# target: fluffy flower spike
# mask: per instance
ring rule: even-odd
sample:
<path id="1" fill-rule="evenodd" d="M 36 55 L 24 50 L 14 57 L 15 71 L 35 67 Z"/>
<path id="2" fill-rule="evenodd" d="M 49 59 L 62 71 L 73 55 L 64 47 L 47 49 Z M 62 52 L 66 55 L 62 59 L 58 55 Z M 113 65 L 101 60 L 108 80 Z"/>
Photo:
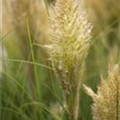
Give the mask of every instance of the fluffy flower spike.
<path id="1" fill-rule="evenodd" d="M 120 69 L 119 65 L 115 65 L 111 67 L 109 67 L 108 76 L 109 77 L 105 80 L 103 79 L 102 78 L 101 85 L 98 89 L 98 90 L 97 94 L 93 93 L 91 89 L 85 86 L 86 87 L 84 87 L 88 94 L 89 95 L 93 98 L 94 103 L 92 107 L 93 115 L 93 119 L 96 120 L 119 120 L 120 118 L 120 76 L 119 72 L 120 74 Z"/>
<path id="2" fill-rule="evenodd" d="M 67 74 L 68 74 L 72 77 L 74 72 L 76 72 L 76 69 L 80 72 L 83 65 L 85 59 L 87 55 L 90 44 L 91 30 L 92 27 L 90 23 L 88 23 L 86 13 L 82 11 L 78 5 L 79 4 L 78 1 L 72 0 L 57 0 L 55 6 L 50 12 L 50 33 L 49 31 L 50 40 L 51 44 L 47 45 L 46 46 L 50 56 L 50 60 L 51 60 L 54 67 L 55 67 L 56 71 L 57 71 L 60 73 L 61 70 L 61 75 L 64 76 Z"/>
<path id="3" fill-rule="evenodd" d="M 87 20 L 87 16 L 83 9 L 81 4 L 80 6 L 78 0 L 57 0 L 55 6 L 51 9 L 50 14 L 50 29 L 49 33 L 50 39 L 50 44 L 45 46 L 47 49 L 50 57 L 49 58 L 51 61 L 52 65 L 54 68 L 61 81 L 62 87 L 64 91 L 65 99 L 66 104 L 68 112 L 71 116 L 71 120 L 77 120 L 79 103 L 79 90 L 83 76 L 84 67 L 85 61 L 90 45 L 91 30 L 92 26 L 91 25 Z"/>

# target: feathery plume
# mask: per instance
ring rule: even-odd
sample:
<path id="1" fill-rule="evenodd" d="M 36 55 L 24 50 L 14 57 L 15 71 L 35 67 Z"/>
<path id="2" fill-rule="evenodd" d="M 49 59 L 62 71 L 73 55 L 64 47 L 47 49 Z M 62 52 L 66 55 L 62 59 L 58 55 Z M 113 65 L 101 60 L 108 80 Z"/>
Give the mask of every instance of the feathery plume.
<path id="1" fill-rule="evenodd" d="M 84 87 L 87 93 L 92 97 L 94 102 L 92 106 L 93 115 L 93 119 L 96 120 L 119 120 L 120 118 L 120 77 L 119 72 L 120 74 L 120 69 L 119 65 L 115 64 L 117 65 L 111 66 L 109 67 L 108 76 L 108 77 L 105 81 L 102 77 L 101 84 L 101 85 L 102 86 L 98 87 L 98 91 L 97 94 L 93 93 L 91 89 L 87 87 Z"/>
<path id="2" fill-rule="evenodd" d="M 79 90 L 83 76 L 84 69 L 85 59 L 87 55 L 90 44 L 91 30 L 92 27 L 90 23 L 88 23 L 86 14 L 81 7 L 82 7 L 82 5 L 80 6 L 78 1 L 72 0 L 57 0 L 55 7 L 52 8 L 50 12 L 50 29 L 49 33 L 50 39 L 50 44 L 45 46 L 48 52 L 52 65 L 54 68 L 61 81 L 63 89 L 67 108 L 66 108 L 72 120 L 77 120 L 78 115 L 79 101 Z"/>

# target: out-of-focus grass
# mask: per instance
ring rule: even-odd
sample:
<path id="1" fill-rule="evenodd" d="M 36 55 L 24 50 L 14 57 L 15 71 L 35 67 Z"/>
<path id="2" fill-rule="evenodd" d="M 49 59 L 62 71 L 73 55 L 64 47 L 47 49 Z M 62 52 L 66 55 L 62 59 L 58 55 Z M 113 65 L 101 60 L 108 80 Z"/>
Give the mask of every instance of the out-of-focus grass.
<path id="1" fill-rule="evenodd" d="M 35 44 L 31 43 L 31 47 L 28 52 L 28 56 L 24 58 L 24 53 L 19 44 L 19 42 L 25 42 L 21 39 L 15 34 L 15 29 L 11 27 L 9 19 L 11 16 L 4 11 L 3 14 L 8 18 L 2 17 L 8 21 L 2 25 L 6 27 L 3 31 L 3 36 L 7 33 L 2 42 L 6 46 L 7 54 L 7 58 L 3 59 L 3 63 L 6 64 L 6 69 L 4 68 L 0 75 L 0 97 L 1 95 L 0 108 L 1 114 L 0 119 L 3 120 L 61 120 L 62 116 L 61 109 L 63 109 L 62 93 L 61 88 L 59 81 L 54 74 L 53 71 L 49 65 L 49 62 L 46 62 L 46 54 L 44 59 L 42 55 L 43 54 L 44 48 L 38 47 L 42 44 L 38 42 L 37 51 L 32 51 L 32 48 Z M 86 65 L 85 78 L 84 83 L 93 88 L 94 91 L 97 91 L 97 86 L 100 85 L 100 76 L 101 74 L 105 75 L 108 64 L 108 58 L 110 50 L 116 45 L 120 47 L 119 42 L 120 44 L 120 33 L 119 29 L 120 19 L 119 15 L 120 13 L 120 8 L 118 4 L 114 0 L 91 0 L 87 1 L 86 8 L 87 9 L 94 26 L 93 33 L 93 37 L 92 39 L 93 43 L 90 49 L 89 54 L 86 61 Z M 81 92 L 80 103 L 81 116 L 82 120 L 92 120 L 92 116 L 91 109 L 92 100 L 88 97 L 81 87 L 80 94 Z M 30 75 L 29 71 L 31 63 L 35 69 L 38 81 L 37 84 L 32 84 L 31 88 L 29 83 Z M 29 56 L 31 52 L 35 57 L 33 61 L 29 60 Z M 29 42 L 30 38 L 27 41 L 27 46 L 30 46 Z M 40 101 L 37 99 L 40 94 Z M 9 34 L 8 34 L 10 31 L 13 31 Z M 31 34 L 31 30 L 29 27 L 30 32 Z M 28 30 L 27 33 L 28 38 Z M 9 11 L 6 12 L 9 13 Z"/>
<path id="2" fill-rule="evenodd" d="M 120 44 L 120 34 L 119 36 L 120 30 L 119 31 L 120 21 L 120 15 L 119 17 L 120 9 L 120 4 L 117 3 L 112 0 L 90 0 L 91 1 L 86 1 L 86 8 L 88 9 L 89 17 L 93 23 L 94 27 L 93 30 L 93 42 L 94 42 L 91 48 L 87 61 L 86 66 L 87 66 L 86 75 L 87 75 L 86 80 L 86 84 L 92 88 L 93 88 L 94 91 L 97 91 L 97 86 L 101 85 L 100 84 L 100 77 L 101 75 L 105 76 L 107 73 L 106 74 L 108 64 L 109 62 L 109 55 L 112 50 L 115 47 L 113 46 L 117 46 L 119 50 Z M 81 97 L 82 95 L 81 100 L 81 111 L 83 111 L 82 117 L 83 115 L 83 120 L 92 120 L 91 108 L 90 104 L 93 102 L 91 100 L 82 90 Z"/>

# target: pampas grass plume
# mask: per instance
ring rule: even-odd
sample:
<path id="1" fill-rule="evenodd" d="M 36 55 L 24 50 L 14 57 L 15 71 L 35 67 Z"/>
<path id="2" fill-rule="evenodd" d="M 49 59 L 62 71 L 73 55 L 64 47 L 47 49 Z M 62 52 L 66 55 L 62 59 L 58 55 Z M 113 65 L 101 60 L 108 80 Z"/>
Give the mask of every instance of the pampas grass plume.
<path id="1" fill-rule="evenodd" d="M 85 61 L 91 42 L 90 43 L 92 25 L 88 22 L 86 14 L 82 8 L 82 3 L 80 6 L 78 1 L 70 0 L 57 0 L 56 4 L 55 5 L 50 11 L 50 28 L 49 32 L 50 40 L 50 44 L 49 44 L 45 46 L 47 50 L 49 55 L 49 59 L 51 60 L 52 65 L 61 81 L 62 86 L 65 99 L 66 107 L 68 113 L 71 117 L 72 120 L 77 120 L 78 116 L 79 106 L 79 90 L 83 76 Z"/>
<path id="2" fill-rule="evenodd" d="M 84 87 L 87 93 L 87 94 L 91 96 L 94 102 L 92 106 L 93 118 L 93 120 L 119 120 L 120 118 L 120 108 L 119 110 L 120 106 L 120 73 L 119 75 L 120 71 L 120 68 L 118 64 L 113 65 L 115 66 L 110 66 L 108 72 L 108 78 L 104 79 L 102 76 L 101 80 L 102 78 L 101 82 L 101 86 L 97 88 L 99 89 L 98 90 L 97 93 L 95 93 L 89 88 L 85 86 Z"/>

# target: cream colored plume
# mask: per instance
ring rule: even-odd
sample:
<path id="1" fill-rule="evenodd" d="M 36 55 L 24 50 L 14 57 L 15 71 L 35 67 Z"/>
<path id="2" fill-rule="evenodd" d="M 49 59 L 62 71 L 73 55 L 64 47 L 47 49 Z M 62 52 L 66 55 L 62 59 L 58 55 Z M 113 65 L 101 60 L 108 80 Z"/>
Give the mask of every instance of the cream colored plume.
<path id="1" fill-rule="evenodd" d="M 91 30 L 91 26 L 88 22 L 86 17 L 87 17 L 84 11 L 80 10 L 80 7 L 78 1 L 70 0 L 57 0 L 56 4 L 50 12 L 50 30 L 49 34 L 50 38 L 50 44 L 46 46 L 48 50 L 48 52 L 50 56 L 50 60 L 51 60 L 53 65 L 60 75 L 62 77 L 66 76 L 70 77 L 69 80 L 74 79 L 75 82 L 75 79 L 74 74 L 78 74 L 76 75 L 79 76 L 81 72 L 80 72 L 83 65 L 85 59 L 87 55 L 88 49 L 90 45 Z M 78 79 L 78 77 L 76 80 L 77 83 Z"/>
<path id="2" fill-rule="evenodd" d="M 116 65 L 109 67 L 108 76 L 108 78 L 104 79 L 102 78 L 101 82 L 101 86 L 99 87 L 98 88 L 97 94 L 96 94 L 89 88 L 85 86 L 86 87 L 84 87 L 87 93 L 92 97 L 94 102 L 92 106 L 93 118 L 95 120 L 120 120 L 120 66 L 116 64 Z"/>
<path id="3" fill-rule="evenodd" d="M 50 39 L 50 44 L 46 45 L 47 50 L 50 57 L 49 58 L 51 61 L 52 65 L 54 68 L 61 81 L 64 92 L 67 109 L 69 113 L 72 117 L 72 120 L 76 120 L 78 112 L 79 94 L 79 90 L 83 76 L 85 60 L 90 46 L 91 29 L 92 27 L 90 23 L 88 22 L 86 14 L 82 8 L 82 4 L 77 1 L 79 0 L 57 0 L 56 4 L 55 5 L 50 11 L 50 29 L 49 33 Z"/>

